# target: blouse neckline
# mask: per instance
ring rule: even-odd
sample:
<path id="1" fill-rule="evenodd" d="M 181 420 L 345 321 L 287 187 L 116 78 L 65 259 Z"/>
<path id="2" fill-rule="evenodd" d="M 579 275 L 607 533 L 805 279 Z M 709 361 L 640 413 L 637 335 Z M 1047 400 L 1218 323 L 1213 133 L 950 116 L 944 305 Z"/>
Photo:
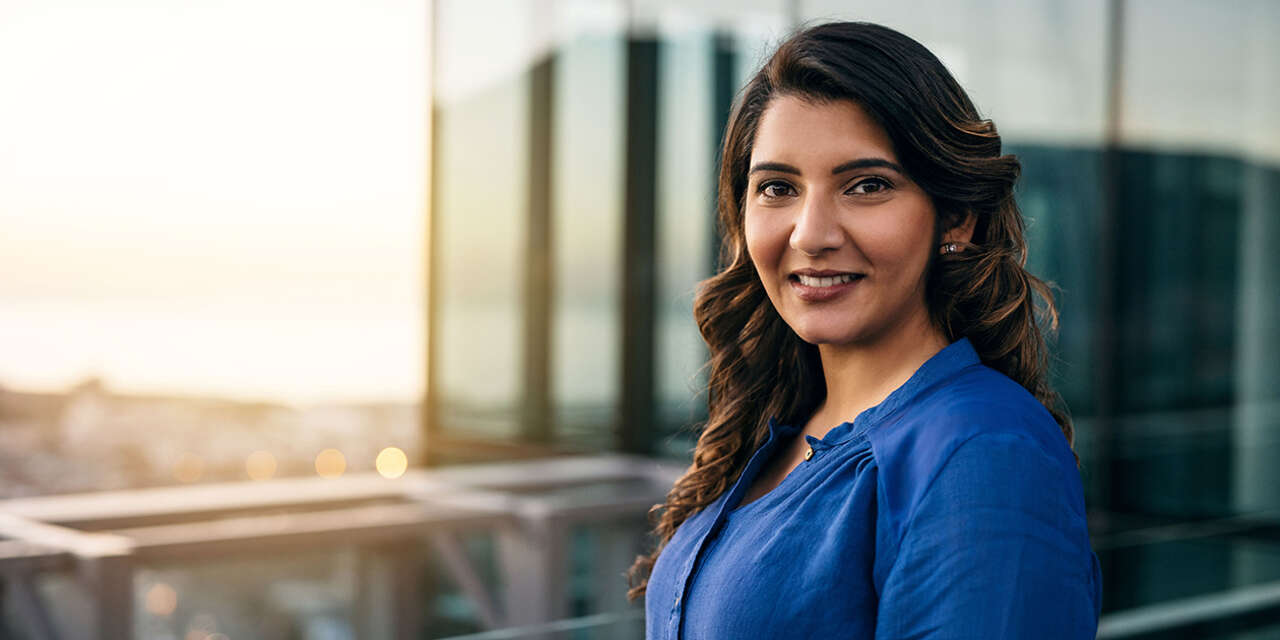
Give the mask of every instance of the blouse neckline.
<path id="1" fill-rule="evenodd" d="M 962 337 L 942 349 L 927 360 L 914 372 L 910 378 L 887 396 L 883 401 L 863 411 L 852 421 L 846 421 L 834 427 L 821 439 L 805 434 L 806 441 L 817 451 L 843 444 L 863 435 L 871 428 L 907 405 L 921 394 L 964 368 L 981 363 L 979 356 L 967 337 Z M 777 442 L 780 435 L 787 435 L 803 426 L 778 424 L 775 416 L 769 418 L 770 441 Z"/>
<path id="2" fill-rule="evenodd" d="M 846 444 L 864 441 L 870 429 L 906 406 L 921 394 L 964 368 L 981 363 L 980 359 L 967 337 L 962 337 L 933 355 L 916 370 L 909 379 L 892 392 L 880 403 L 863 411 L 852 421 L 846 421 L 833 428 L 821 439 L 805 434 L 806 440 L 815 452 Z M 758 450 L 737 484 L 733 497 L 728 490 L 723 496 L 734 503 L 725 512 L 726 518 L 759 508 L 759 504 L 781 499 L 799 479 L 817 465 L 802 464 L 794 469 L 767 493 L 744 505 L 740 502 L 744 487 L 750 485 L 763 466 L 777 453 L 775 449 L 801 429 L 803 425 L 779 423 L 774 415 L 768 419 L 769 436 Z"/>

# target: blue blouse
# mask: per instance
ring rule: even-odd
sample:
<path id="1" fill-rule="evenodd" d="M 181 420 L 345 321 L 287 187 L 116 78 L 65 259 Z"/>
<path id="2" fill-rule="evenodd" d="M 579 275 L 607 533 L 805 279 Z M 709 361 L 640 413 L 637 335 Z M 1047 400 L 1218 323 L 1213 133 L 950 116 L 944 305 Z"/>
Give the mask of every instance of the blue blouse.
<path id="1" fill-rule="evenodd" d="M 931 639 L 1093 639 L 1101 607 L 1101 569 L 1089 541 L 1081 479 L 1065 437 L 1048 411 L 1018 383 L 982 363 L 969 341 L 963 337 L 934 355 L 885 400 L 819 438 L 804 436 L 814 453 L 771 491 L 741 507 L 739 501 L 769 458 L 803 427 L 769 421 L 770 434 L 731 488 L 679 526 L 653 567 L 645 599 L 647 640 L 767 638 Z"/>

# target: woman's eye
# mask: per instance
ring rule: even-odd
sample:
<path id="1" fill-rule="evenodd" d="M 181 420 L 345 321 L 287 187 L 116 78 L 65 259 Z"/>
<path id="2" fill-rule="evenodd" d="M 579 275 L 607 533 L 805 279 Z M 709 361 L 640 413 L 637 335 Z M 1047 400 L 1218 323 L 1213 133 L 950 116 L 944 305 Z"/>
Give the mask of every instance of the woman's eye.
<path id="1" fill-rule="evenodd" d="M 766 198 L 781 198 L 790 195 L 791 189 L 790 185 L 782 182 L 767 182 L 759 186 L 759 192 L 763 194 Z"/>
<path id="2" fill-rule="evenodd" d="M 880 193 L 892 187 L 886 180 L 879 178 L 870 178 L 853 185 L 850 189 L 852 193 L 867 195 Z"/>

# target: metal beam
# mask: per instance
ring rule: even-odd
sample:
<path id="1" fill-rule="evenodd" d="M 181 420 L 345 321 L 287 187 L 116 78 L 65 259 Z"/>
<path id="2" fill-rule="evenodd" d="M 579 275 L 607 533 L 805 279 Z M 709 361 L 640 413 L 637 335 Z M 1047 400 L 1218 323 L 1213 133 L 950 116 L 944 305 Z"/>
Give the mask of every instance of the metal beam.
<path id="1" fill-rule="evenodd" d="M 441 394 L 438 381 L 439 376 L 440 278 L 439 242 L 435 217 L 440 210 L 438 185 L 440 173 L 439 168 L 441 147 L 437 133 L 440 126 L 440 111 L 436 105 L 436 82 L 439 76 L 436 66 L 440 56 L 436 49 L 438 41 L 438 2 L 430 0 L 428 4 L 427 44 L 428 94 L 426 134 L 427 157 L 423 238 L 424 248 L 424 347 L 425 368 L 424 395 L 420 413 L 422 440 L 420 463 L 425 466 L 433 466 L 440 462 L 434 443 L 441 432 Z"/>
<path id="2" fill-rule="evenodd" d="M 567 526 L 550 516 L 532 519 L 525 519 L 517 525 L 500 530 L 497 534 L 499 563 L 503 573 L 505 590 L 503 608 L 506 613 L 506 623 L 510 625 L 525 625 L 548 622 L 566 617 L 568 613 L 567 593 L 568 589 Z M 535 635 L 530 638 L 539 638 L 544 636 Z"/>
<path id="3" fill-rule="evenodd" d="M 489 629 L 496 629 L 505 626 L 505 617 L 499 609 L 495 599 L 490 593 L 469 559 L 461 542 L 452 532 L 436 532 L 430 536 L 431 544 L 454 580 L 471 601 L 482 624 Z"/>
<path id="4" fill-rule="evenodd" d="M 521 430 L 524 441 L 548 443 L 553 441 L 551 406 L 552 309 L 554 294 L 552 271 L 553 259 L 553 189 L 555 160 L 554 135 L 556 57 L 553 48 L 531 68 L 529 75 L 529 116 L 527 168 L 529 177 L 528 184 L 522 298 L 523 325 Z"/>
<path id="5" fill-rule="evenodd" d="M 361 547 L 358 552 L 357 576 L 359 587 L 353 612 L 358 630 L 357 638 L 396 640 L 413 640 L 422 636 L 422 617 L 420 613 L 426 604 L 419 582 L 422 566 L 416 541 L 407 539 L 387 544 Z"/>
<path id="6" fill-rule="evenodd" d="M 318 512 L 260 515 L 203 522 L 122 529 L 114 532 L 132 541 L 137 557 L 151 565 L 161 562 L 191 563 L 233 555 L 250 556 L 321 547 L 388 544 L 397 540 L 422 536 L 444 529 L 485 529 L 501 526 L 512 519 L 508 514 L 423 504 L 370 506 Z"/>
<path id="7" fill-rule="evenodd" d="M 1219 593 L 1180 599 L 1110 614 L 1103 617 L 1100 623 L 1097 638 L 1101 640 L 1114 640 L 1134 638 L 1162 638 L 1174 633 L 1201 630 L 1207 625 L 1260 614 L 1269 614 L 1273 623 L 1280 614 L 1280 582 L 1273 582 Z M 1194 637 L 1203 637 L 1197 633 Z"/>
<path id="8" fill-rule="evenodd" d="M 73 569 L 90 598 L 86 618 L 69 620 L 78 636 L 116 640 L 132 634 L 134 567 L 186 566 L 232 556 L 249 557 L 312 548 L 361 547 L 360 602 L 381 602 L 360 627 L 396 637 L 412 637 L 420 621 L 419 571 L 403 559 L 415 556 L 423 537 L 432 540 L 451 576 L 474 603 L 484 624 L 544 624 L 568 613 L 568 534 L 574 526 L 626 520 L 639 523 L 681 470 L 664 462 L 619 455 L 520 463 L 491 464 L 454 470 L 414 471 L 393 482 L 366 476 L 277 480 L 221 486 L 131 490 L 0 501 L 0 535 L 14 539 L 0 541 L 0 573 L 8 577 L 50 570 Z M 506 587 L 501 610 L 451 534 L 460 530 L 494 531 Z M 606 546 L 612 553 L 631 545 L 620 531 Z M 88 523 L 110 531 L 86 531 L 63 525 L 68 522 Z M 34 513 L 57 519 L 62 524 L 32 519 Z M 374 504 L 349 506 L 361 496 Z M 598 578 L 624 580 L 605 570 Z M 147 525 L 119 527 L 123 522 Z"/>
<path id="9" fill-rule="evenodd" d="M 1102 199 L 1093 252 L 1096 268 L 1095 285 L 1096 289 L 1094 323 L 1092 390 L 1095 411 L 1092 462 L 1088 477 L 1092 478 L 1091 505 L 1103 518 L 1114 509 L 1111 501 L 1114 488 L 1117 441 L 1116 427 L 1119 397 L 1118 391 L 1120 360 L 1118 346 L 1117 314 L 1121 304 L 1118 280 L 1115 276 L 1117 260 L 1117 231 L 1122 200 L 1120 171 L 1122 157 L 1121 140 L 1123 105 L 1123 64 L 1125 0 L 1110 0 L 1107 25 L 1106 108 L 1104 140 L 1099 168 Z"/>
<path id="10" fill-rule="evenodd" d="M 98 640 L 133 640 L 134 588 L 134 557 L 126 550 L 115 552 L 105 548 L 99 553 L 79 557 L 78 578 L 88 595 L 89 606 L 84 626 Z"/>
<path id="11" fill-rule="evenodd" d="M 713 138 L 710 145 L 713 150 L 714 166 L 716 178 L 713 182 L 710 195 L 711 201 L 710 266 L 709 273 L 716 273 L 720 268 L 722 245 L 719 226 L 717 205 L 718 189 L 718 175 L 723 146 L 723 141 L 736 91 L 736 69 L 737 57 L 732 36 L 728 33 L 718 32 L 713 37 L 712 60 L 713 89 L 711 111 Z"/>
<path id="12" fill-rule="evenodd" d="M 657 321 L 656 235 L 657 219 L 657 151 L 659 96 L 659 42 L 655 39 L 632 36 L 627 45 L 626 79 L 625 168 L 622 285 L 621 412 L 617 442 L 618 451 L 635 454 L 647 454 L 655 449 L 656 404 L 655 364 Z"/>

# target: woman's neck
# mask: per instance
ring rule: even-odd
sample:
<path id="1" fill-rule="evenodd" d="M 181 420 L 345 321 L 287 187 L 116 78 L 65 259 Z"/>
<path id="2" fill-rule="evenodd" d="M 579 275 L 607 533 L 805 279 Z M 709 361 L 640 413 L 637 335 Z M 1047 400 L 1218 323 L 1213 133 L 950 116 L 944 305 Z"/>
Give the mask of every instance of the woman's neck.
<path id="1" fill-rule="evenodd" d="M 820 438 L 828 429 L 846 421 L 851 421 L 864 410 L 880 403 L 891 393 L 908 380 L 923 363 L 948 345 L 945 336 L 925 318 L 872 343 L 848 345 L 818 344 L 827 390 L 826 398 L 815 413 L 810 425 Z"/>

